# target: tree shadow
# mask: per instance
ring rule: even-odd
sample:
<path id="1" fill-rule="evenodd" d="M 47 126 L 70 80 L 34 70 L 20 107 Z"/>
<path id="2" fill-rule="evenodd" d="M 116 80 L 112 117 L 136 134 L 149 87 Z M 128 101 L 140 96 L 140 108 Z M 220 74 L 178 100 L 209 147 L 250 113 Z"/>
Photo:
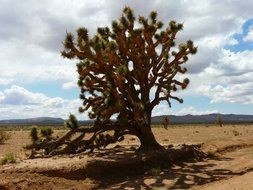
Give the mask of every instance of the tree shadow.
<path id="1" fill-rule="evenodd" d="M 123 147 L 111 148 L 113 149 L 101 150 L 93 153 L 92 155 L 95 159 L 90 161 L 82 168 L 71 171 L 57 170 L 44 171 L 38 172 L 47 176 L 54 177 L 60 177 L 72 180 L 84 180 L 87 178 L 91 179 L 95 181 L 98 189 L 123 189 L 127 188 L 142 189 L 166 188 L 167 189 L 187 189 L 196 185 L 201 185 L 215 181 L 221 180 L 232 176 L 245 174 L 246 172 L 253 171 L 253 167 L 242 172 L 233 172 L 227 169 L 217 169 L 220 161 L 227 161 L 232 160 L 232 158 L 226 157 L 218 157 L 214 156 L 205 158 L 196 156 L 196 152 L 192 152 L 191 154 L 181 155 L 181 157 L 175 157 L 175 160 L 168 160 L 160 159 L 160 154 L 153 157 L 145 157 L 145 155 L 137 154 L 132 150 Z"/>
<path id="2" fill-rule="evenodd" d="M 4 186 L 0 185 L 0 190 L 7 190 L 9 189 Z"/>
<path id="3" fill-rule="evenodd" d="M 131 158 L 136 157 L 136 155 L 135 151 L 138 147 L 137 145 L 135 146 L 133 145 L 128 147 L 124 146 L 117 145 L 113 148 L 105 148 L 97 150 L 92 153 L 87 153 L 84 155 L 92 156 L 96 158 L 100 158 L 112 160 L 116 160 L 115 161 L 126 157 Z"/>
<path id="4" fill-rule="evenodd" d="M 216 181 L 228 178 L 232 176 L 239 176 L 249 172 L 253 171 L 253 167 L 248 169 L 240 172 L 233 172 L 227 169 L 218 169 L 214 167 L 219 165 L 219 163 L 213 164 L 208 163 L 208 161 L 213 161 L 215 160 L 207 159 L 201 162 L 201 166 L 198 162 L 188 162 L 178 163 L 174 165 L 167 168 L 157 168 L 158 173 L 152 173 L 152 168 L 146 171 L 140 175 L 129 175 L 129 173 L 124 176 L 113 177 L 115 178 L 102 177 L 96 178 L 96 181 L 99 182 L 98 189 L 122 189 L 131 188 L 139 190 L 144 189 L 166 188 L 167 189 L 188 189 L 194 186 L 198 185 L 202 185 Z M 229 160 L 229 158 L 225 158 L 224 160 L 219 158 L 220 159 L 214 161 L 223 161 Z"/>

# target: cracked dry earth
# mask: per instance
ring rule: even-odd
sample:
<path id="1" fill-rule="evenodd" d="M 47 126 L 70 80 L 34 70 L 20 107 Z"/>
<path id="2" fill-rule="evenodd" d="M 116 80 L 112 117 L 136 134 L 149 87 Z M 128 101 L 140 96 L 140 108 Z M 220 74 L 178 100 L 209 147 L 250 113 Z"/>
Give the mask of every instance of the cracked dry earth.
<path id="1" fill-rule="evenodd" d="M 184 159 L 184 161 L 176 162 L 169 164 L 165 167 L 156 166 L 155 165 L 144 167 L 135 159 L 135 154 L 133 148 L 138 146 L 138 140 L 128 136 L 125 141 L 107 148 L 106 150 L 101 150 L 97 151 L 91 155 L 82 154 L 47 158 L 25 159 L 22 147 L 29 142 L 28 132 L 24 131 L 9 132 L 13 136 L 6 144 L 0 145 L 0 158 L 8 151 L 15 152 L 20 158 L 17 163 L 0 166 L 0 190 L 11 189 L 35 189 L 45 190 L 80 189 L 206 189 L 225 189 L 253 189 L 253 125 L 241 126 L 226 126 L 222 128 L 215 126 L 208 127 L 198 126 L 173 127 L 167 130 L 160 128 L 153 129 L 156 137 L 160 143 L 165 145 L 172 144 L 196 144 L 203 143 L 201 150 L 202 151 L 213 156 L 201 159 Z M 239 132 L 239 136 L 234 136 L 233 129 Z M 56 133 L 63 133 L 61 131 Z"/>

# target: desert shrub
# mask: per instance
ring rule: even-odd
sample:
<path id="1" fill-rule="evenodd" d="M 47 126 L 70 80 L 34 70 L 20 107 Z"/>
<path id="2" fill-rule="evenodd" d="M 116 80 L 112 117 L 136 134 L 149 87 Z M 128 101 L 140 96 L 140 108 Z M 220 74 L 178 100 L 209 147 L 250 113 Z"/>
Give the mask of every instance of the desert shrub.
<path id="1" fill-rule="evenodd" d="M 78 122 L 76 118 L 73 114 L 70 114 L 69 117 L 69 119 L 65 121 L 64 125 L 68 128 L 72 130 L 74 130 L 78 128 L 79 126 Z"/>
<path id="2" fill-rule="evenodd" d="M 5 155 L 0 161 L 0 165 L 3 165 L 9 163 L 15 163 L 17 158 L 16 157 L 13 153 L 9 153 Z"/>
<path id="3" fill-rule="evenodd" d="M 234 130 L 232 131 L 234 136 L 238 136 L 239 134 L 240 133 L 236 130 Z"/>
<path id="4" fill-rule="evenodd" d="M 169 120 L 168 116 L 164 116 L 163 119 L 162 123 L 164 128 L 167 129 L 168 129 Z"/>
<path id="5" fill-rule="evenodd" d="M 155 176 L 160 174 L 161 170 L 159 167 L 154 167 L 156 168 L 152 168 L 149 172 L 150 174 Z"/>
<path id="6" fill-rule="evenodd" d="M 5 143 L 9 138 L 10 140 L 10 135 L 6 132 L 4 131 L 0 131 L 0 144 L 1 144 Z"/>
<path id="7" fill-rule="evenodd" d="M 221 116 L 217 116 L 216 119 L 215 124 L 219 125 L 221 128 L 223 124 Z"/>
<path id="8" fill-rule="evenodd" d="M 40 130 L 42 136 L 47 138 L 51 137 L 51 136 L 53 132 L 53 130 L 49 127 L 44 127 L 46 128 L 41 128 L 41 132 Z"/>
<path id="9" fill-rule="evenodd" d="M 33 148 L 33 144 L 27 144 L 23 146 L 23 149 L 27 150 L 31 150 Z"/>
<path id="10" fill-rule="evenodd" d="M 30 135 L 33 141 L 36 142 L 38 139 L 38 133 L 37 128 L 33 126 L 31 130 Z"/>

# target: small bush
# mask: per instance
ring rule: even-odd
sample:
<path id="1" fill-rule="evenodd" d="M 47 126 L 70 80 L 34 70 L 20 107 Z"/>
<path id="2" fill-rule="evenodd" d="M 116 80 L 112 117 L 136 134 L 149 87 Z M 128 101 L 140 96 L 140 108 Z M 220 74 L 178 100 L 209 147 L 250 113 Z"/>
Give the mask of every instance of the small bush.
<path id="1" fill-rule="evenodd" d="M 5 142 L 9 139 L 10 139 L 10 135 L 8 134 L 4 131 L 0 131 L 0 144 L 6 143 Z"/>
<path id="2" fill-rule="evenodd" d="M 215 123 L 216 124 L 220 126 L 221 128 L 223 124 L 221 116 L 217 116 Z"/>
<path id="3" fill-rule="evenodd" d="M 33 144 L 27 144 L 22 147 L 26 150 L 30 150 L 35 146 Z"/>
<path id="4" fill-rule="evenodd" d="M 49 136 L 50 138 L 53 132 L 53 130 L 51 128 L 47 127 L 45 128 L 41 128 L 41 134 L 43 137 L 47 137 L 48 138 Z"/>
<path id="5" fill-rule="evenodd" d="M 165 117 L 164 115 L 162 123 L 164 128 L 167 129 L 168 129 L 169 119 L 166 115 Z"/>
<path id="6" fill-rule="evenodd" d="M 9 153 L 5 155 L 0 161 L 0 165 L 3 165 L 9 163 L 15 163 L 16 161 L 16 157 L 13 153 Z"/>
<path id="7" fill-rule="evenodd" d="M 161 169 L 158 167 L 154 168 L 152 168 L 149 172 L 150 174 L 155 176 L 160 174 L 161 173 Z"/>
<path id="8" fill-rule="evenodd" d="M 36 127 L 32 127 L 30 134 L 31 137 L 34 142 L 36 142 L 38 139 L 38 135 L 37 128 Z"/>
<path id="9" fill-rule="evenodd" d="M 238 136 L 239 134 L 240 133 L 236 130 L 234 130 L 232 131 L 234 136 Z"/>
<path id="10" fill-rule="evenodd" d="M 79 126 L 78 122 L 76 118 L 73 114 L 70 114 L 69 117 L 64 123 L 65 126 L 70 129 L 73 130 L 77 129 Z"/>

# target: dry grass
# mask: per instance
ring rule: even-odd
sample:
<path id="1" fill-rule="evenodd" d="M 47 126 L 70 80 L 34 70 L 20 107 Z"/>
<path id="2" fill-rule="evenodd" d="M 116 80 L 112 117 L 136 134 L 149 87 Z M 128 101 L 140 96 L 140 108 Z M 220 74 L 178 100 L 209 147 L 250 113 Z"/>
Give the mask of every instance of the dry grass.
<path id="1" fill-rule="evenodd" d="M 4 131 L 0 131 L 0 144 L 2 144 L 6 142 L 6 141 L 10 139 L 10 135 L 8 133 Z"/>
<path id="2" fill-rule="evenodd" d="M 9 153 L 5 155 L 0 161 L 0 165 L 2 165 L 10 163 L 15 163 L 17 158 L 16 159 L 16 155 L 13 153 Z"/>

